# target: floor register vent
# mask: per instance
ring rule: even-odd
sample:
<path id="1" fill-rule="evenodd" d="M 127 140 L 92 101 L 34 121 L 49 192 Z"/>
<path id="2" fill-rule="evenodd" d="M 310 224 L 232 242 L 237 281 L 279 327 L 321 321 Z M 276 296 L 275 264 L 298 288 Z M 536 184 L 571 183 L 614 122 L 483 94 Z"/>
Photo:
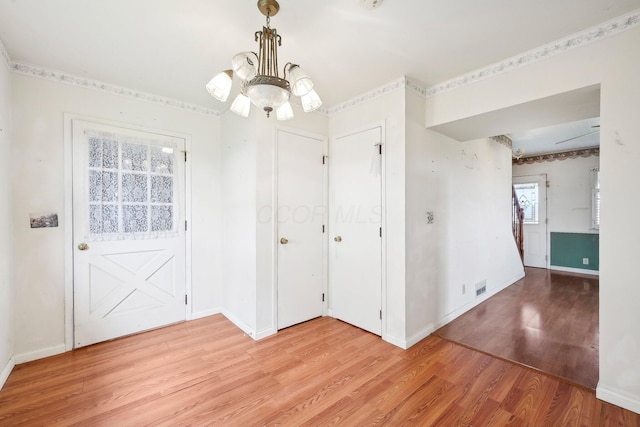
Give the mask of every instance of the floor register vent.
<path id="1" fill-rule="evenodd" d="M 486 291 L 486 280 L 484 280 L 479 282 L 475 284 L 476 293 L 476 297 L 477 297 L 485 293 Z"/>

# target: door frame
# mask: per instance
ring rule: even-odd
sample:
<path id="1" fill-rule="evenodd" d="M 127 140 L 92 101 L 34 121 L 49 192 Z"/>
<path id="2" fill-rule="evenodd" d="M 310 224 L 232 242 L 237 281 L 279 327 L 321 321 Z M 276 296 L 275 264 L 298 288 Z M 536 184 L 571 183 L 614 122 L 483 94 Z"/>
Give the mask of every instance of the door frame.
<path id="1" fill-rule="evenodd" d="M 189 134 L 152 128 L 138 125 L 71 113 L 63 113 L 64 163 L 64 211 L 62 223 L 64 224 L 64 276 L 65 298 L 65 352 L 74 349 L 74 274 L 73 261 L 74 257 L 73 236 L 73 121 L 78 120 L 143 132 L 168 136 L 183 139 L 185 143 L 185 149 L 187 153 L 191 152 L 191 138 Z M 192 273 L 191 269 L 192 241 L 191 227 L 187 227 L 185 234 L 185 292 L 187 296 L 187 303 L 185 307 L 185 320 L 192 320 Z M 185 220 L 191 225 L 191 161 L 186 161 L 185 166 Z"/>
<path id="2" fill-rule="evenodd" d="M 277 210 L 279 205 L 278 192 L 279 188 L 278 177 L 278 173 L 279 132 L 285 132 L 301 136 L 307 138 L 321 140 L 323 154 L 326 160 L 328 157 L 328 140 L 327 136 L 305 131 L 287 126 L 276 125 L 274 130 L 273 175 L 273 206 L 272 211 L 273 233 L 273 242 L 272 249 L 274 263 L 272 280 L 273 286 L 272 292 L 273 332 L 278 333 L 278 243 L 279 230 L 278 227 L 278 214 Z M 325 232 L 322 237 L 322 251 L 323 255 L 322 270 L 322 290 L 325 295 L 322 312 L 325 317 L 328 313 L 328 303 L 329 299 L 328 284 L 329 279 L 328 274 L 328 237 L 330 231 L 328 209 L 329 209 L 328 200 L 329 193 L 328 188 L 328 162 L 325 162 L 323 170 L 323 192 L 322 196 L 323 208 L 323 223 L 326 225 Z"/>
<path id="3" fill-rule="evenodd" d="M 386 120 L 382 120 L 372 122 L 332 135 L 330 139 L 332 143 L 336 140 L 342 138 L 379 127 L 381 130 L 381 192 L 380 198 L 381 202 L 381 225 L 382 229 L 381 246 L 381 309 L 382 313 L 381 328 L 381 339 L 387 341 L 387 261 L 386 236 L 387 232 L 386 211 Z M 329 294 L 329 301 L 334 283 L 331 267 L 329 268 Z M 333 259 L 334 255 L 331 245 L 328 245 L 328 260 Z M 333 219 L 329 215 L 329 233 L 332 233 Z M 328 315 L 334 317 L 332 311 L 328 309 Z M 329 174 L 330 170 L 331 153 L 329 153 Z M 328 205 L 327 213 L 330 213 L 332 207 Z M 328 190 L 331 191 L 329 179 L 328 184 Z"/>

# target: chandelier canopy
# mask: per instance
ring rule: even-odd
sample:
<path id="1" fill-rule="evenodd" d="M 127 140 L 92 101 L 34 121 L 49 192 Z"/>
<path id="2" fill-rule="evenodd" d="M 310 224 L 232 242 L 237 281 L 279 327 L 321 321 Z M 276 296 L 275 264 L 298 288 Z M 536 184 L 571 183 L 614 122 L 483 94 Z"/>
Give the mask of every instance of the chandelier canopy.
<path id="1" fill-rule="evenodd" d="M 314 111 L 322 105 L 322 101 L 313 88 L 313 82 L 305 72 L 297 64 L 287 63 L 283 68 L 283 77 L 279 77 L 277 47 L 281 46 L 282 40 L 276 29 L 270 27 L 270 18 L 278 13 L 280 7 L 276 0 L 258 0 L 257 5 L 259 10 L 266 18 L 266 24 L 262 30 L 255 33 L 255 40 L 258 44 L 258 53 L 252 52 L 242 52 L 235 55 L 231 60 L 232 69 L 223 71 L 215 76 L 206 86 L 209 93 L 215 98 L 223 102 L 227 100 L 231 90 L 234 76 L 240 79 L 240 93 L 233 102 L 230 108 L 234 113 L 244 117 L 249 115 L 251 103 L 264 110 L 269 118 L 271 112 L 275 111 L 277 120 L 287 120 L 293 118 L 293 111 L 289 101 L 292 94 L 301 98 L 301 102 L 304 112 Z"/>

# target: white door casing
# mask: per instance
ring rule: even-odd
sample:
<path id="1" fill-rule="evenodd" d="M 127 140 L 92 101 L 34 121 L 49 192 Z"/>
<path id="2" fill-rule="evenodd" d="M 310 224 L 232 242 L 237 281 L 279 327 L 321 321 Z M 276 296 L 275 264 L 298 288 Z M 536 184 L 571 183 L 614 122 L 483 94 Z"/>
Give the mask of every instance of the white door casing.
<path id="1" fill-rule="evenodd" d="M 177 137 L 75 119 L 71 123 L 73 158 L 73 289 L 74 315 L 74 347 L 79 347 L 177 322 L 186 319 L 185 163 L 184 159 L 185 139 Z"/>
<path id="2" fill-rule="evenodd" d="M 525 221 L 523 226 L 524 248 L 524 265 L 528 267 L 548 268 L 548 244 L 546 196 L 547 174 L 539 174 L 541 175 L 513 176 L 513 185 L 528 185 L 537 187 L 537 200 L 528 200 L 527 195 L 518 195 L 521 204 L 537 203 L 537 217 L 535 223 Z M 530 206 L 521 206 L 526 209 Z"/>
<path id="3" fill-rule="evenodd" d="M 307 135 L 299 132 L 279 129 L 277 133 L 277 247 L 277 324 L 279 330 L 323 315 L 324 307 L 323 297 L 324 281 L 324 243 L 326 235 L 323 231 L 325 220 L 325 183 L 324 147 L 326 143 L 322 137 Z"/>
<path id="4" fill-rule="evenodd" d="M 333 316 L 337 318 L 378 335 L 382 335 L 382 240 L 381 236 L 382 218 L 382 126 L 375 126 L 366 130 L 332 139 L 330 147 L 330 242 L 330 299 Z"/>

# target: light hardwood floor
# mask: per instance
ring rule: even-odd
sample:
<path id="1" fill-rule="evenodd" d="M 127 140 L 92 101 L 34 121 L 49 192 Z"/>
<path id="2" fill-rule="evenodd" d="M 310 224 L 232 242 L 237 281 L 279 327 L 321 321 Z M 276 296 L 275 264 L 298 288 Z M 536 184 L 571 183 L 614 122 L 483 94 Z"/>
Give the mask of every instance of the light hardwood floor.
<path id="1" fill-rule="evenodd" d="M 517 362 L 595 390 L 599 377 L 599 277 L 559 272 L 536 268 L 525 268 L 526 277 L 477 306 L 437 331 L 437 335 L 505 359 Z"/>
<path id="2" fill-rule="evenodd" d="M 543 426 L 547 425 L 580 426 L 615 425 L 640 426 L 640 416 L 597 400 L 591 391 L 467 348 L 436 336 L 431 336 L 405 351 L 383 341 L 378 337 L 331 318 L 320 318 L 280 331 L 277 335 L 255 342 L 220 315 L 210 317 L 92 346 L 49 358 L 16 366 L 0 394 L 0 425 L 76 426 L 197 426 L 212 425 L 235 426 L 404 425 Z"/>

